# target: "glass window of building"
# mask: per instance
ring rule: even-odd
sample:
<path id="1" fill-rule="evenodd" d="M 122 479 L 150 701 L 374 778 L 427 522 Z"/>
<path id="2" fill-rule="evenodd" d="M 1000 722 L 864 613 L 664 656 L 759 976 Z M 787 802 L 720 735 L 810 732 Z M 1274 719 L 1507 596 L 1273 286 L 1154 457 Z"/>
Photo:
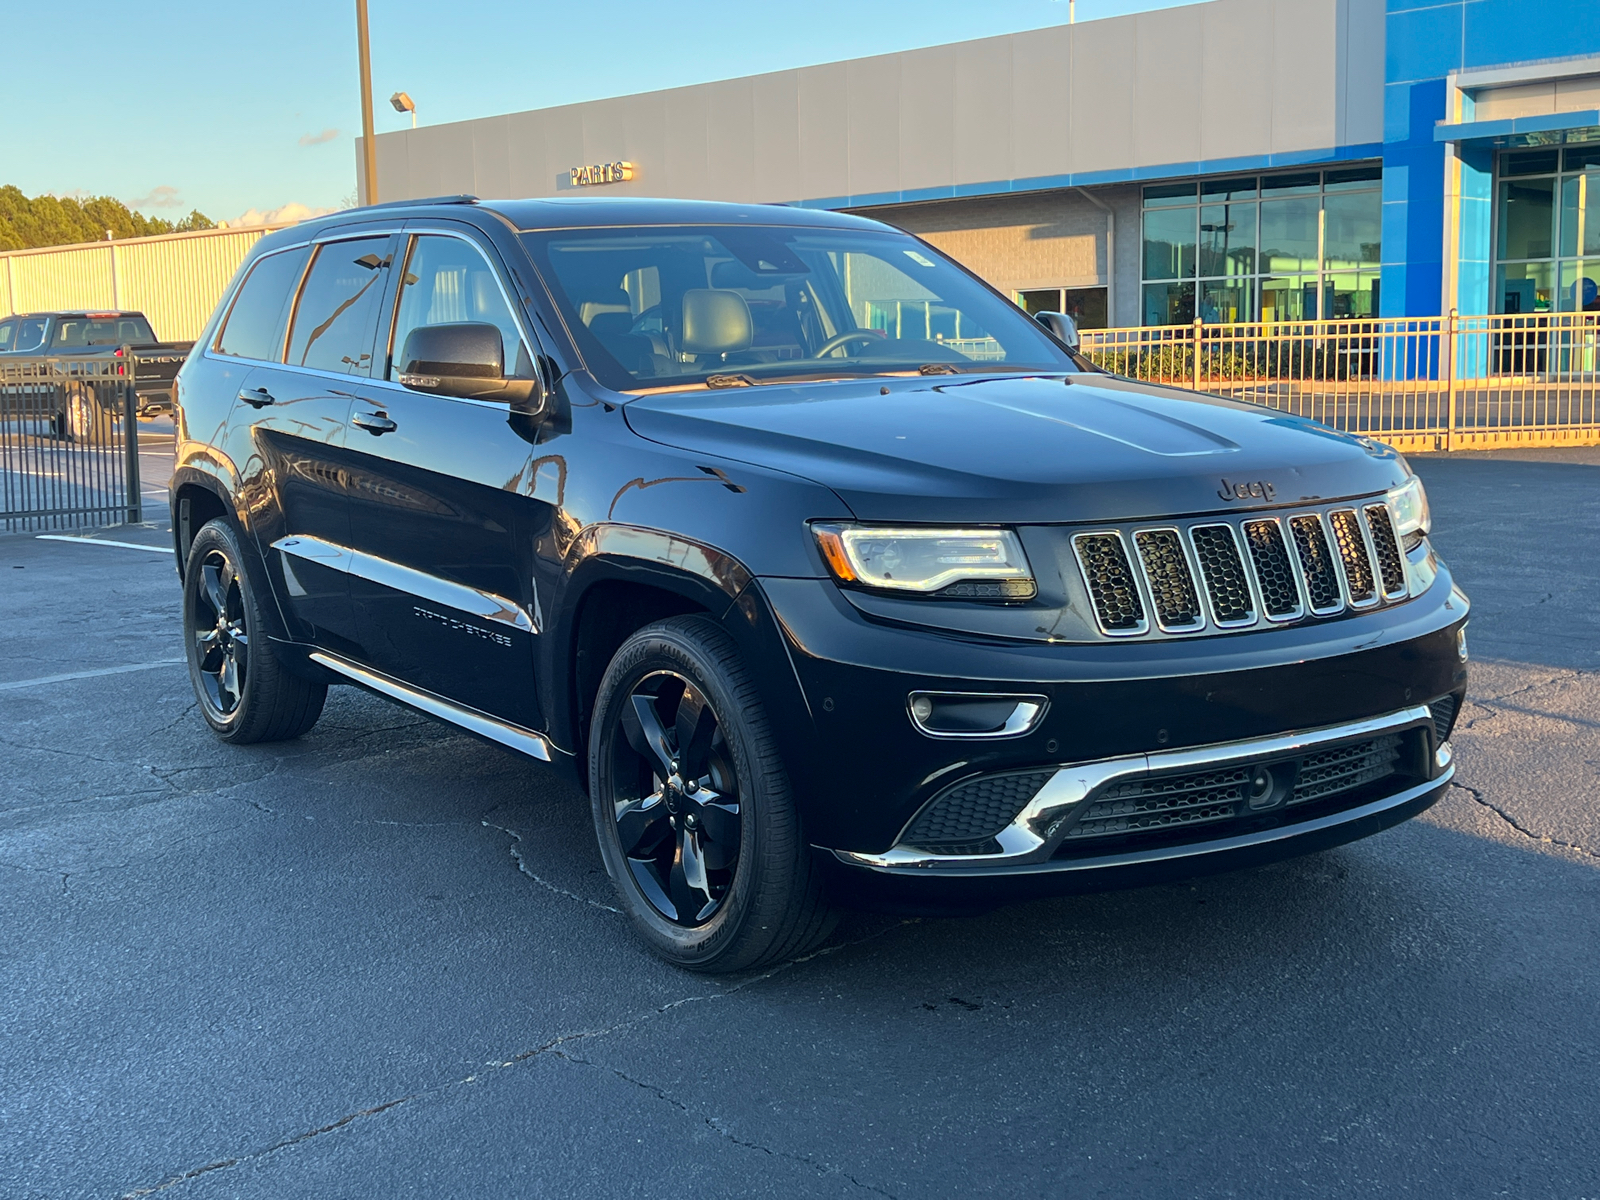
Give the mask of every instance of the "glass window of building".
<path id="1" fill-rule="evenodd" d="M 1027 290 L 1016 294 L 1017 303 L 1031 315 L 1043 312 L 1061 312 L 1071 316 L 1079 329 L 1103 329 L 1108 327 L 1107 289 L 1103 287 L 1057 288 Z"/>
<path id="2" fill-rule="evenodd" d="M 1600 145 L 1591 144 L 1501 152 L 1496 190 L 1495 283 L 1494 312 L 1506 314 L 1531 314 L 1553 312 L 1600 311 Z"/>
<path id="3" fill-rule="evenodd" d="M 1376 165 L 1317 172 L 1211 179 L 1191 184 L 1146 187 L 1143 207 L 1142 318 L 1145 325 L 1188 324 L 1197 318 L 1210 323 L 1371 317 L 1377 315 L 1381 253 L 1381 169 Z"/>

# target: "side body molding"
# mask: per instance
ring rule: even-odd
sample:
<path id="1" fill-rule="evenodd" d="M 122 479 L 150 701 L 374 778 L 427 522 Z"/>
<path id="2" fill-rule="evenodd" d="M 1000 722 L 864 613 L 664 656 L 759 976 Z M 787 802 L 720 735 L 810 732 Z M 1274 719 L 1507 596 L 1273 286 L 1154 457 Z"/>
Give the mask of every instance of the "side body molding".
<path id="1" fill-rule="evenodd" d="M 291 594 L 300 594 L 292 563 L 295 558 L 318 562 L 323 565 L 485 620 L 532 634 L 540 632 L 538 624 L 526 610 L 508 598 L 441 578 L 382 558 L 316 538 L 299 535 L 289 535 L 275 540 L 271 547 L 282 555 L 285 582 Z"/>

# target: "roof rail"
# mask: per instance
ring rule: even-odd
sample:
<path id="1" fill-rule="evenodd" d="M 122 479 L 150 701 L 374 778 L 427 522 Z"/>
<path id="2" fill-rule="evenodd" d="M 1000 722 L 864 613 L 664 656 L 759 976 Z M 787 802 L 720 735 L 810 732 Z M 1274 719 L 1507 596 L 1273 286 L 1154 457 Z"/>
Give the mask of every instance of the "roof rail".
<path id="1" fill-rule="evenodd" d="M 383 208 L 409 206 L 457 204 L 462 205 L 471 205 L 479 202 L 479 198 L 469 194 L 450 195 L 381 202 L 376 204 L 361 206 L 363 208 Z"/>

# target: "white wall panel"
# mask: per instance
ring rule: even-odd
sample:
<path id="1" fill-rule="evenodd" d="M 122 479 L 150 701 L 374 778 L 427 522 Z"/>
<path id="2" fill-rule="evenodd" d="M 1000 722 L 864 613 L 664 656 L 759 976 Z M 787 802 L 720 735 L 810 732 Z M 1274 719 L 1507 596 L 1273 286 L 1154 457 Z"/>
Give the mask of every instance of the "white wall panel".
<path id="1" fill-rule="evenodd" d="M 1078 172 L 1133 168 L 1136 43 L 1136 19 L 1128 18 L 1085 23 L 1073 31 L 1068 116 L 1070 122 L 1072 151 L 1071 171 Z"/>
<path id="2" fill-rule="evenodd" d="M 1208 5 L 1201 8 L 1200 101 L 1199 160 L 1241 157 L 1261 153 L 1261 147 L 1271 145 L 1273 98 L 1272 76 L 1259 65 L 1272 43 L 1274 0 L 1238 0 L 1228 5 Z M 1377 95 L 1381 105 L 1381 80 Z"/>
<path id="3" fill-rule="evenodd" d="M 1206 52 L 1201 38 L 1202 20 L 1200 7 L 1190 6 L 1139 14 L 1135 20 L 1136 42 L 1136 82 L 1134 100 L 1134 165 L 1145 166 L 1196 161 L 1200 158 L 1201 64 Z"/>

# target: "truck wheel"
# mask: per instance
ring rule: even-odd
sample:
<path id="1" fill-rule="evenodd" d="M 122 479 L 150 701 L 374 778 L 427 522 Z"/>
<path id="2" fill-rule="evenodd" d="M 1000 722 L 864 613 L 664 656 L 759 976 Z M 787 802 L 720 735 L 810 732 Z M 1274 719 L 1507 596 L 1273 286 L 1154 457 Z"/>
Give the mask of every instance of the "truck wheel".
<path id="1" fill-rule="evenodd" d="M 63 394 L 63 405 L 60 426 L 70 440 L 82 445 L 102 445 L 111 441 L 115 425 L 114 415 L 101 406 L 90 386 L 79 382 L 67 386 Z"/>
<path id="2" fill-rule="evenodd" d="M 646 626 L 627 640 L 612 659 L 599 688 L 589 742 L 590 793 L 601 853 L 624 906 L 645 941 L 664 959 L 688 969 L 717 973 L 746 969 L 792 957 L 822 941 L 835 921 L 824 899 L 820 871 L 804 836 L 759 695 L 731 639 L 708 617 L 680 616 Z"/>
<path id="3" fill-rule="evenodd" d="M 247 576 L 235 533 L 223 519 L 214 519 L 203 526 L 192 542 L 185 569 L 183 610 L 186 650 L 191 679 L 203 718 L 223 740 L 238 744 L 286 740 L 309 732 L 321 714 L 328 686 L 310 681 L 285 671 L 262 632 L 259 597 Z"/>

